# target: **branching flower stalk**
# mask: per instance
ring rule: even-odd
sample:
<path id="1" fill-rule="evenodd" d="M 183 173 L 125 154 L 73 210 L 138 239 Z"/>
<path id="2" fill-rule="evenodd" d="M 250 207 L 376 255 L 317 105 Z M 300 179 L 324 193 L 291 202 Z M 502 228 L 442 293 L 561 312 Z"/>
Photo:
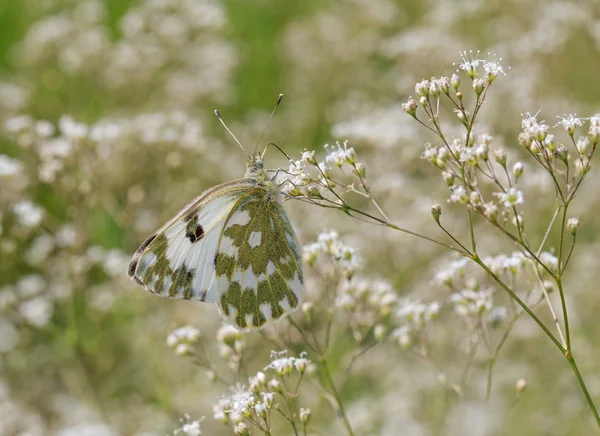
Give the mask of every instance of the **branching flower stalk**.
<path id="1" fill-rule="evenodd" d="M 468 215 L 469 243 L 445 228 L 441 221 L 442 207 L 436 204 L 431 209 L 432 216 L 443 233 L 450 239 L 449 243 L 398 226 L 390 221 L 374 197 L 366 178 L 366 168 L 356 160 L 356 153 L 347 143 L 325 146 L 328 155 L 324 161 L 318 162 L 313 151 L 305 151 L 300 159 L 289 166 L 283 192 L 290 198 L 327 208 L 336 209 L 356 219 L 406 233 L 445 247 L 474 262 L 521 308 L 515 311 L 507 329 L 497 346 L 492 346 L 487 337 L 482 338 L 489 351 L 489 364 L 487 396 L 491 393 L 493 368 L 498 355 L 517 319 L 526 312 L 569 362 L 596 422 L 600 428 L 600 416 L 580 373 L 571 347 L 572 337 L 563 281 L 563 277 L 574 250 L 579 219 L 569 217 L 569 208 L 589 170 L 596 147 L 600 141 L 600 113 L 585 119 L 570 115 L 563 115 L 555 127 L 560 126 L 566 131 L 569 141 L 561 144 L 550 131 L 550 126 L 536 115 L 524 114 L 518 143 L 547 174 L 556 194 L 557 208 L 537 249 L 533 247 L 527 234 L 522 208 L 524 196 L 517 186 L 526 169 L 524 163 L 516 162 L 509 166 L 508 152 L 501 148 L 491 149 L 492 136 L 485 134 L 474 135 L 474 126 L 494 81 L 504 71 L 499 61 L 478 59 L 479 54 L 463 53 L 458 72 L 450 78 L 444 77 L 421 81 L 415 86 L 416 99 L 410 97 L 402 109 L 436 136 L 439 145 L 426 144 L 422 157 L 440 171 L 450 193 L 448 201 L 465 207 Z M 541 297 L 530 300 L 531 290 L 522 299 L 514 285 L 510 285 L 478 252 L 475 222 L 476 218 L 487 223 L 515 244 L 523 261 L 531 265 L 542 290 Z M 454 108 L 454 115 L 466 130 L 463 137 L 450 138 L 442 131 L 440 105 L 441 99 L 448 99 Z M 558 332 L 556 336 L 534 310 L 542 301 L 547 305 Z M 558 319 L 547 292 L 547 287 L 556 288 L 560 297 L 562 321 Z M 471 107 L 461 89 L 460 73 L 466 75 L 474 96 Z M 545 249 L 549 242 L 551 230 L 559 225 L 556 255 Z M 376 212 L 372 213 L 357 206 L 352 196 L 359 196 L 370 201 Z M 581 138 L 575 135 L 586 120 L 590 125 Z M 546 284 L 548 280 L 555 284 L 551 287 Z"/>

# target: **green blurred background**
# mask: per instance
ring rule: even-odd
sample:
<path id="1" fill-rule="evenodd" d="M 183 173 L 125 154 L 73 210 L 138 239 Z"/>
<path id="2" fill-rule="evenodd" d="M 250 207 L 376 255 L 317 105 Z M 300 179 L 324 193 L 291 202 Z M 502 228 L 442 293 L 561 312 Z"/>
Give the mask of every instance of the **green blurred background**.
<path id="1" fill-rule="evenodd" d="M 174 431 L 182 414 L 206 415 L 205 434 L 229 434 L 230 430 L 211 420 L 211 408 L 224 390 L 209 383 L 192 363 L 177 357 L 163 344 L 171 329 L 191 322 L 210 341 L 221 322 L 213 307 L 157 299 L 131 284 L 125 274 L 129 256 L 148 234 L 204 189 L 242 175 L 244 157 L 211 113 L 216 107 L 241 141 L 252 149 L 280 92 L 286 96 L 266 136 L 295 157 L 303 148 L 321 151 L 324 143 L 348 139 L 366 165 L 373 188 L 393 220 L 425 234 L 438 235 L 428 216 L 429 204 L 447 200 L 442 180 L 420 158 L 423 142 L 435 140 L 399 109 L 420 79 L 454 73 L 460 50 L 479 50 L 502 57 L 508 75 L 497 78 L 477 128 L 495 135 L 494 144 L 522 157 L 516 142 L 522 112 L 538 112 L 553 125 L 556 115 L 574 112 L 585 118 L 600 108 L 600 3 L 596 1 L 457 1 L 341 0 L 337 1 L 211 0 L 96 1 L 54 0 L 0 0 L 0 153 L 21 164 L 0 162 L 1 249 L 0 261 L 0 435 L 161 435 Z M 522 319 L 498 364 L 493 402 L 484 403 L 485 359 L 475 365 L 467 393 L 459 399 L 436 380 L 437 371 L 425 367 L 395 347 L 381 347 L 368 357 L 343 392 L 359 435 L 581 435 L 594 433 L 592 418 L 565 362 L 529 320 Z M 323 227 L 335 228 L 363 253 L 367 273 L 389 279 L 402 296 L 441 301 L 447 296 L 430 281 L 451 257 L 437 248 L 336 214 L 299 203 L 287 207 L 303 242 L 308 244 Z M 583 221 L 575 257 L 566 280 L 577 354 L 592 395 L 600 402 L 598 296 L 598 176 L 594 167 L 572 211 Z M 539 241 L 555 205 L 552 190 L 530 161 L 525 208 L 529 236 Z M 449 313 L 432 336 L 442 368 L 459 376 L 464 368 L 464 326 Z M 480 246 L 491 255 L 515 250 L 482 224 Z M 44 218 L 30 226 L 19 222 L 12 210 L 23 199 L 41 209 Z M 247 339 L 256 368 L 265 366 L 271 346 L 256 335 Z M 322 434 L 343 434 L 330 420 L 334 412 L 326 408 L 314 418 Z M 445 215 L 457 234 L 465 229 L 464 213 L 449 207 Z M 513 408 L 515 381 L 522 376 L 528 379 L 529 389 Z M 273 152 L 268 165 L 287 167 L 285 158 Z M 459 132 L 451 116 L 444 120 L 451 132 Z M 318 302 L 317 285 L 308 293 Z"/>

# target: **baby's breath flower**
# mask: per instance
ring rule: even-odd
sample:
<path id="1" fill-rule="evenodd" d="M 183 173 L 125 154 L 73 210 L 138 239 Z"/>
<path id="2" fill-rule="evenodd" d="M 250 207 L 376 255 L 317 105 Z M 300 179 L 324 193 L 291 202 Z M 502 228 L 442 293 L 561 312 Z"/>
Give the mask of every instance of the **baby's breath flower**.
<path id="1" fill-rule="evenodd" d="M 460 85 L 460 79 L 458 75 L 454 74 L 453 74 L 450 80 L 450 82 L 453 88 L 457 91 Z"/>
<path id="2" fill-rule="evenodd" d="M 492 61 L 488 60 L 483 61 L 483 66 L 486 74 L 485 75 L 487 80 L 490 85 L 500 73 L 506 75 L 501 64 L 502 58 L 497 59 Z"/>
<path id="3" fill-rule="evenodd" d="M 574 236 L 576 235 L 577 230 L 579 226 L 579 218 L 576 217 L 568 219 L 567 224 L 567 228 L 570 233 Z"/>
<path id="4" fill-rule="evenodd" d="M 582 126 L 583 124 L 582 120 L 576 117 L 576 114 L 565 114 L 565 115 L 557 117 L 561 120 L 555 125 L 561 125 L 566 130 L 569 135 L 573 136 L 577 126 Z"/>
<path id="5" fill-rule="evenodd" d="M 0 155 L 0 179 L 7 179 L 23 172 L 23 164 L 19 160 L 11 158 L 5 155 Z"/>
<path id="6" fill-rule="evenodd" d="M 472 85 L 473 89 L 478 97 L 479 96 L 483 93 L 483 92 L 485 88 L 486 82 L 484 79 L 474 79 Z"/>
<path id="7" fill-rule="evenodd" d="M 588 136 L 582 136 L 577 139 L 576 143 L 576 147 L 580 155 L 586 155 L 591 145 L 591 142 Z"/>
<path id="8" fill-rule="evenodd" d="M 499 199 L 505 207 L 509 208 L 523 203 L 523 193 L 515 188 L 510 188 L 505 192 L 495 193 L 495 195 L 499 197 Z"/>
<path id="9" fill-rule="evenodd" d="M 469 197 L 464 187 L 462 186 L 452 186 L 450 188 L 452 192 L 448 201 L 454 203 L 468 204 L 469 200 Z"/>
<path id="10" fill-rule="evenodd" d="M 233 429 L 236 436 L 249 436 L 250 434 L 250 430 L 245 422 L 239 422 L 234 425 Z"/>
<path id="11" fill-rule="evenodd" d="M 417 102 L 411 97 L 410 96 L 406 103 L 405 101 L 402 105 L 402 110 L 413 117 L 416 117 L 417 106 Z"/>
<path id="12" fill-rule="evenodd" d="M 553 254 L 549 252 L 545 251 L 544 251 L 540 254 L 539 258 L 547 267 L 554 271 L 558 270 L 558 258 Z"/>
<path id="13" fill-rule="evenodd" d="M 415 92 L 417 96 L 421 98 L 425 98 L 429 95 L 430 89 L 430 82 L 427 80 L 421 80 L 423 81 L 419 82 L 415 85 Z"/>
<path id="14" fill-rule="evenodd" d="M 310 419 L 311 417 L 311 410 L 308 408 L 300 408 L 299 413 L 300 421 L 304 424 L 306 425 Z"/>
<path id="15" fill-rule="evenodd" d="M 270 360 L 271 358 L 271 363 L 264 368 L 265 370 L 269 369 L 273 369 L 279 376 L 289 375 L 294 367 L 295 359 L 294 357 L 289 357 L 287 349 L 279 352 L 275 351 L 271 351 Z"/>
<path id="16" fill-rule="evenodd" d="M 489 312 L 493 306 L 491 289 L 489 289 L 478 291 L 467 289 L 455 293 L 450 296 L 449 301 L 454 304 L 455 310 L 458 315 L 466 317 L 473 316 L 479 316 L 486 312 Z"/>
<path id="17" fill-rule="evenodd" d="M 441 215 L 442 211 L 441 205 L 437 204 L 433 204 L 435 205 L 431 206 L 431 214 L 435 221 L 439 223 L 439 219 Z"/>
<path id="18" fill-rule="evenodd" d="M 189 345 L 197 343 L 200 339 L 201 335 L 199 330 L 194 327 L 190 325 L 186 325 L 186 326 L 178 328 L 174 330 L 168 335 L 167 340 L 167 345 L 172 348 L 174 348 L 181 344 L 187 344 Z"/>
<path id="19" fill-rule="evenodd" d="M 22 200 L 13 206 L 13 212 L 16 216 L 20 224 L 26 227 L 34 227 L 40 224 L 43 218 L 44 210 L 40 207 L 31 202 L 26 200 Z"/>
<path id="20" fill-rule="evenodd" d="M 348 141 L 344 141 L 343 145 L 336 141 L 336 146 L 330 146 L 329 144 L 325 144 L 325 148 L 328 153 L 325 160 L 328 164 L 337 166 L 341 168 L 344 163 L 352 165 L 355 163 L 355 152 L 353 148 L 348 146 Z"/>
<path id="21" fill-rule="evenodd" d="M 497 163 L 504 167 L 506 165 L 507 159 L 507 154 L 506 150 L 502 149 L 497 149 L 492 152 Z"/>
<path id="22" fill-rule="evenodd" d="M 463 70 L 471 79 L 474 79 L 477 73 L 477 69 L 483 61 L 478 59 L 479 51 L 477 51 L 474 58 L 472 49 L 468 54 L 466 50 L 460 53 L 462 62 L 458 67 Z"/>
<path id="23" fill-rule="evenodd" d="M 527 380 L 524 378 L 519 378 L 516 383 L 515 388 L 516 390 L 519 394 L 523 392 L 527 389 Z"/>
<path id="24" fill-rule="evenodd" d="M 192 421 L 189 415 L 185 414 L 183 419 L 179 420 L 182 422 L 182 427 L 174 431 L 173 435 L 177 435 L 181 433 L 190 436 L 202 436 L 202 431 L 200 425 L 202 421 L 204 421 L 205 417 L 202 417 L 196 420 Z"/>
<path id="25" fill-rule="evenodd" d="M 523 173 L 524 169 L 524 164 L 520 162 L 518 162 L 514 164 L 512 171 L 516 179 L 520 178 Z"/>

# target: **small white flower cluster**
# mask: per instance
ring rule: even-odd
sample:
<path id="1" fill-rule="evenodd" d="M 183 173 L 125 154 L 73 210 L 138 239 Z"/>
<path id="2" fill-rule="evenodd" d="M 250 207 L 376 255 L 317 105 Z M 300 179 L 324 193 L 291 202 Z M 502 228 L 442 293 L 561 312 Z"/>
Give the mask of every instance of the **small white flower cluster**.
<path id="1" fill-rule="evenodd" d="M 231 325 L 225 323 L 217 330 L 216 338 L 219 343 L 220 356 L 228 361 L 228 365 L 232 370 L 237 371 L 242 357 L 242 353 L 245 346 L 244 334 Z"/>
<path id="2" fill-rule="evenodd" d="M 310 374 L 314 371 L 314 367 L 311 361 L 306 358 L 307 354 L 306 352 L 302 352 L 298 357 L 289 356 L 287 350 L 277 351 L 271 350 L 270 357 L 271 363 L 264 368 L 265 370 L 272 369 L 277 375 L 282 376 L 290 375 L 294 368 L 299 374 L 303 374 L 308 370 Z"/>
<path id="3" fill-rule="evenodd" d="M 378 323 L 394 309 L 397 304 L 398 300 L 397 294 L 389 282 L 382 280 L 375 280 L 357 276 L 341 282 L 338 288 L 337 295 L 334 303 L 336 307 L 345 311 L 351 318 L 351 323 L 361 326 L 372 326 Z"/>
<path id="4" fill-rule="evenodd" d="M 196 328 L 190 325 L 184 326 L 174 330 L 169 334 L 166 341 L 168 346 L 173 349 L 177 355 L 181 356 L 194 354 L 194 345 L 198 343 L 201 337 L 200 331 Z"/>
<path id="5" fill-rule="evenodd" d="M 38 179 L 45 183 L 53 183 L 61 173 L 69 173 L 69 169 L 76 165 L 81 165 L 82 154 L 94 158 L 96 165 L 104 164 L 109 172 L 114 166 L 115 160 L 121 160 L 118 154 L 123 154 L 140 143 L 164 148 L 196 153 L 204 151 L 205 143 L 203 128 L 199 121 L 180 111 L 143 114 L 130 118 L 107 118 L 90 125 L 76 121 L 70 116 L 66 115 L 60 118 L 56 126 L 46 120 L 36 120 L 26 115 L 10 118 L 5 123 L 5 128 L 22 148 L 33 148 L 41 161 L 38 167 Z M 180 166 L 182 161 L 181 157 L 177 159 L 172 151 L 166 162 L 171 166 Z M 19 162 L 7 161 L 5 172 L 13 173 L 19 169 Z M 2 167 L 0 159 L 0 171 Z"/>
<path id="6" fill-rule="evenodd" d="M 301 353 L 299 357 L 290 357 L 287 351 L 271 351 L 271 363 L 264 368 L 265 371 L 271 371 L 276 374 L 271 378 L 264 372 L 259 372 L 254 376 L 249 377 L 248 386 L 238 384 L 232 389 L 232 395 L 222 399 L 213 406 L 213 419 L 232 426 L 235 434 L 249 434 L 248 425 L 257 427 L 262 430 L 270 428 L 270 413 L 273 408 L 279 407 L 275 400 L 275 394 L 284 397 L 290 395 L 297 396 L 297 392 L 287 392 L 285 385 L 281 380 L 282 377 L 290 376 L 294 370 L 301 376 L 306 373 L 314 372 L 314 366 L 310 360 L 306 358 L 306 353 Z"/>
<path id="7" fill-rule="evenodd" d="M 455 312 L 462 317 L 481 317 L 492 310 L 493 306 L 492 289 L 475 290 L 469 289 L 464 289 L 452 294 L 449 298 L 449 301 L 454 304 Z"/>
<path id="8" fill-rule="evenodd" d="M 521 252 L 514 252 L 509 255 L 488 256 L 482 259 L 485 264 L 489 267 L 491 271 L 498 275 L 504 273 L 515 274 L 521 271 L 524 266 L 527 259 Z"/>
<path id="9" fill-rule="evenodd" d="M 549 133 L 550 127 L 545 121 L 538 121 L 539 112 L 534 115 L 527 113 L 523 115 L 519 137 L 519 144 L 533 154 L 544 168 L 553 171 L 552 163 L 556 158 L 568 166 L 571 160 L 570 153 L 566 145 L 557 141 L 554 134 Z M 574 162 L 577 177 L 589 170 L 589 160 L 596 146 L 600 141 L 600 114 L 595 114 L 587 119 L 577 117 L 573 114 L 566 114 L 559 117 L 559 121 L 554 127 L 560 125 L 575 142 L 575 151 L 578 157 Z M 586 136 L 580 136 L 575 141 L 575 134 L 578 128 L 583 126 L 586 120 L 590 123 Z"/>
<path id="10" fill-rule="evenodd" d="M 325 191 L 333 191 L 337 189 L 350 190 L 352 187 L 333 179 L 333 168 L 343 169 L 346 165 L 350 167 L 353 175 L 358 177 L 360 186 L 364 183 L 363 179 L 366 173 L 364 165 L 356 162 L 356 154 L 353 148 L 348 146 L 348 141 L 344 141 L 342 145 L 338 142 L 333 146 L 328 144 L 324 145 L 327 155 L 323 161 L 317 161 L 314 151 L 304 151 L 300 160 L 291 162 L 282 187 L 282 192 L 290 197 L 303 197 L 315 200 L 325 200 Z"/>
<path id="11" fill-rule="evenodd" d="M 99 0 L 86 0 L 60 11 L 57 15 L 44 17 L 29 29 L 20 48 L 20 60 L 24 69 L 33 72 L 56 65 L 61 72 L 68 76 L 84 77 L 102 83 L 105 87 L 119 92 L 135 90 L 142 92 L 149 87 L 162 98 L 162 105 L 174 100 L 178 107 L 190 106 L 201 97 L 222 98 L 227 92 L 227 86 L 236 63 L 235 49 L 220 35 L 226 24 L 226 17 L 222 5 L 214 0 L 169 0 L 140 2 L 138 6 L 129 8 L 119 22 L 121 38 L 114 40 L 108 19 L 107 7 Z"/>
<path id="12" fill-rule="evenodd" d="M 409 348 L 419 341 L 424 335 L 429 324 L 432 320 L 436 319 L 439 314 L 441 307 L 440 303 L 436 302 L 425 304 L 417 300 L 413 301 L 409 300 L 400 304 L 395 313 L 400 325 L 399 327 L 392 331 L 392 338 L 397 341 L 400 346 L 405 349 Z"/>
<path id="13" fill-rule="evenodd" d="M 185 414 L 183 419 L 181 419 L 182 427 L 174 431 L 173 435 L 177 435 L 182 434 L 188 436 L 202 436 L 201 423 L 206 418 L 203 416 L 196 420 L 191 420 L 191 417 L 187 414 Z"/>
<path id="14" fill-rule="evenodd" d="M 303 246 L 303 259 L 308 265 L 315 266 L 325 266 L 330 273 L 339 273 L 345 277 L 350 277 L 362 267 L 362 260 L 356 249 L 347 245 L 342 242 L 337 231 L 333 230 L 325 229 L 319 235 L 316 242 Z M 327 262 L 323 262 L 321 254 L 325 256 Z"/>

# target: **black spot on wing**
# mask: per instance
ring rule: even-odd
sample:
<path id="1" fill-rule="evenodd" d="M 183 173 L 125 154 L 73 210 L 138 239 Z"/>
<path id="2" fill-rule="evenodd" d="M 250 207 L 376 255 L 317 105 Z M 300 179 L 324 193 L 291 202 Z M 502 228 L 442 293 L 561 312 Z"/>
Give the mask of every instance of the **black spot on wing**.
<path id="1" fill-rule="evenodd" d="M 154 235 L 149 236 L 136 251 L 133 256 L 128 268 L 128 273 L 129 277 L 134 278 L 138 284 L 143 285 L 143 284 L 135 275 L 135 271 L 137 267 L 140 258 L 142 254 L 151 242 L 156 238 L 157 234 L 152 234 Z"/>
<path id="2" fill-rule="evenodd" d="M 205 233 L 203 227 L 199 224 L 197 215 L 194 215 L 191 220 L 189 220 L 186 226 L 186 237 L 191 241 L 189 242 L 194 243 L 199 240 L 203 237 Z"/>

